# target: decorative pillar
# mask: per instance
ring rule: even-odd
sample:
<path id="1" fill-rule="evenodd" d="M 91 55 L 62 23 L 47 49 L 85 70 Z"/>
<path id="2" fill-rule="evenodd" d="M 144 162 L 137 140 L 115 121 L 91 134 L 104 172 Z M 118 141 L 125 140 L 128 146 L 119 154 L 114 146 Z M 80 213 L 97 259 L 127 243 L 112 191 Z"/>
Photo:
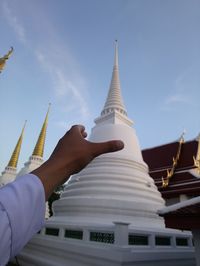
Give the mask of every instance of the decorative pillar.
<path id="1" fill-rule="evenodd" d="M 115 225 L 115 239 L 114 241 L 115 245 L 120 245 L 120 246 L 124 245 L 128 245 L 129 243 L 129 231 L 128 229 L 129 223 L 121 222 L 113 222 Z"/>

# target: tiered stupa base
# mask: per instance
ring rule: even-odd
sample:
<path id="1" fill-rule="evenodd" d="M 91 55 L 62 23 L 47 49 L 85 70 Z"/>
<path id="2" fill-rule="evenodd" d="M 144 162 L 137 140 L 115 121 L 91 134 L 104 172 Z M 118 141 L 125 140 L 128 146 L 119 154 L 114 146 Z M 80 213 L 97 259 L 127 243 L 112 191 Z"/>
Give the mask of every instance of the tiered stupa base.
<path id="1" fill-rule="evenodd" d="M 20 265 L 25 266 L 113 266 L 172 266 L 195 266 L 194 251 L 191 235 L 181 233 L 175 230 L 157 230 L 132 228 L 128 229 L 128 224 L 118 223 L 112 226 L 100 226 L 96 227 L 88 226 L 81 226 L 81 222 L 74 224 L 68 224 L 60 219 L 55 222 L 49 221 L 45 224 L 48 229 L 44 229 L 38 234 L 32 240 L 18 257 Z M 158 245 L 159 236 L 161 241 L 167 241 L 162 238 L 170 239 L 170 246 Z M 188 246 L 178 246 L 179 241 L 186 238 Z M 49 235 L 58 233 L 58 236 Z"/>

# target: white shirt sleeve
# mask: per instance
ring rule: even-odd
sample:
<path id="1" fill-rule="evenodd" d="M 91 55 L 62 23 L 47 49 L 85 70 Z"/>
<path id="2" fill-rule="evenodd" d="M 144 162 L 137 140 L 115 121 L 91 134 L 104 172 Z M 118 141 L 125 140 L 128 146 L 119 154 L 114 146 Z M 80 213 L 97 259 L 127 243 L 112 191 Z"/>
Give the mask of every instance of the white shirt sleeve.
<path id="1" fill-rule="evenodd" d="M 32 174 L 28 174 L 18 178 L 13 182 L 7 185 L 0 188 L 0 266 L 5 265 L 8 261 L 11 258 L 18 254 L 24 246 L 32 237 L 35 234 L 41 229 L 44 224 L 45 218 L 45 197 L 44 188 L 39 178 Z"/>

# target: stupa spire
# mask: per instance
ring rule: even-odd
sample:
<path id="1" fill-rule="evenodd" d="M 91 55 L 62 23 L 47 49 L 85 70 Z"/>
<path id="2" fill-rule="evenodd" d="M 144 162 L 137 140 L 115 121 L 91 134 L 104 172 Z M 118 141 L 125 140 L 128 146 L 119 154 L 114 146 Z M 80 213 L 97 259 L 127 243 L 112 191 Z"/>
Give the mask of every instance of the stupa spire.
<path id="1" fill-rule="evenodd" d="M 39 136 L 33 152 L 32 155 L 35 156 L 43 157 L 44 149 L 45 140 L 46 136 L 46 133 L 48 121 L 48 117 L 51 104 L 49 104 L 48 110 L 46 116 Z"/>
<path id="2" fill-rule="evenodd" d="M 9 162 L 7 166 L 8 167 L 18 168 L 17 167 L 18 161 L 21 148 L 21 146 L 23 138 L 25 128 L 26 124 L 27 121 L 26 120 L 22 130 L 21 134 L 16 145 L 11 157 Z"/>
<path id="3" fill-rule="evenodd" d="M 120 81 L 119 76 L 118 56 L 118 43 L 116 39 L 115 44 L 115 51 L 114 64 L 113 68 L 112 77 L 108 94 L 104 107 L 101 113 L 102 116 L 106 114 L 111 113 L 115 111 L 117 111 L 127 116 L 126 110 L 124 105 L 121 93 Z"/>
<path id="4" fill-rule="evenodd" d="M 115 40 L 115 53 L 114 62 L 114 66 L 117 66 L 118 68 L 118 42 L 119 41 Z"/>

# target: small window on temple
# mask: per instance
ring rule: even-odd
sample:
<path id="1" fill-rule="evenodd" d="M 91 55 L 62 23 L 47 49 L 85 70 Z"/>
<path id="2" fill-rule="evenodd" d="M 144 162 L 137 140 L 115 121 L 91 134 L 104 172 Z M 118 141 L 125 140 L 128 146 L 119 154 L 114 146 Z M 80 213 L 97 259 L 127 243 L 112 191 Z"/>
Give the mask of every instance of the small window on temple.
<path id="1" fill-rule="evenodd" d="M 142 235 L 134 235 L 130 234 L 129 237 L 129 245 L 148 245 L 149 243 L 149 241 L 148 236 Z"/>
<path id="2" fill-rule="evenodd" d="M 114 243 L 114 233 L 100 232 L 91 232 L 90 235 L 90 241 L 100 242 L 112 244 Z"/>
<path id="3" fill-rule="evenodd" d="M 171 245 L 171 242 L 170 237 L 160 236 L 156 236 L 155 241 L 156 245 L 161 246 L 167 246 Z"/>
<path id="4" fill-rule="evenodd" d="M 59 235 L 59 229 L 57 228 L 46 228 L 45 233 L 46 235 L 57 236 Z"/>
<path id="5" fill-rule="evenodd" d="M 188 239 L 186 238 L 176 238 L 176 245 L 179 246 L 188 246 Z"/>
<path id="6" fill-rule="evenodd" d="M 65 232 L 65 238 L 70 238 L 82 240 L 83 238 L 83 231 L 73 230 L 66 229 Z"/>

